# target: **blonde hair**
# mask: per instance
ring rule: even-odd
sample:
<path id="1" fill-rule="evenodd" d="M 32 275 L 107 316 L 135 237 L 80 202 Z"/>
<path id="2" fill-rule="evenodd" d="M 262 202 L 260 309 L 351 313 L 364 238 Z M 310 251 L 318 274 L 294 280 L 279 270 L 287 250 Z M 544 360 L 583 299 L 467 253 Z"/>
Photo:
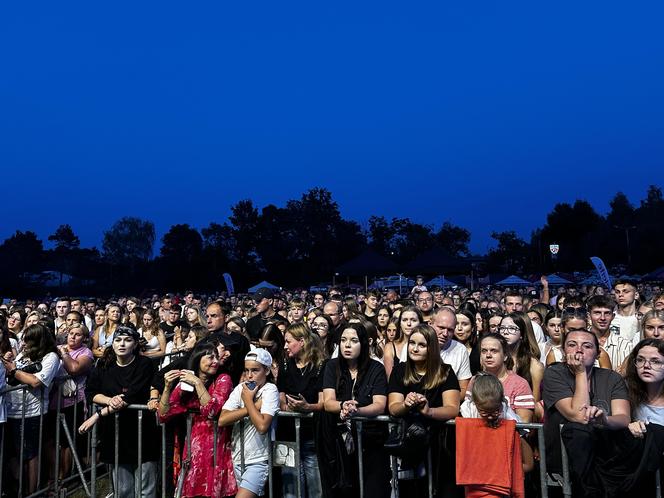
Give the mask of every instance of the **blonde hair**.
<path id="1" fill-rule="evenodd" d="M 294 340 L 303 340 L 303 348 L 301 354 L 301 359 L 305 363 L 307 370 L 311 367 L 317 369 L 321 366 L 325 358 L 322 343 L 318 335 L 314 333 L 306 323 L 300 322 L 288 326 L 283 334 L 290 334 Z"/>
<path id="2" fill-rule="evenodd" d="M 477 374 L 473 382 L 473 386 L 471 392 L 472 399 L 476 406 L 480 405 L 485 406 L 488 404 L 491 406 L 501 406 L 504 398 L 504 389 L 502 384 L 497 377 L 489 373 L 483 372 Z"/>

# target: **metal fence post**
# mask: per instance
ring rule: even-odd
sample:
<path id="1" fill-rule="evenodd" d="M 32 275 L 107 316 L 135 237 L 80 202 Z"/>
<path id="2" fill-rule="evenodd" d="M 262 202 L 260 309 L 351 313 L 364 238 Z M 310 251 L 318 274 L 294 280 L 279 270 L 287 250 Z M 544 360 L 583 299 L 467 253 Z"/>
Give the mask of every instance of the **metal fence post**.
<path id="1" fill-rule="evenodd" d="M 362 431 L 363 425 L 362 420 L 356 420 L 357 443 L 358 462 L 359 484 L 360 498 L 364 498 L 364 477 L 363 466 L 364 468 L 363 459 L 363 442 Z M 351 429 L 351 438 L 352 436 L 352 427 Z"/>
<path id="2" fill-rule="evenodd" d="M 113 484 L 114 488 L 113 493 L 114 498 L 118 498 L 119 464 L 119 413 L 115 412 L 114 417 L 114 469 Z"/>
<path id="3" fill-rule="evenodd" d="M 563 494 L 565 498 L 571 498 L 572 494 L 570 482 L 570 477 L 569 464 L 567 452 L 563 442 L 561 436 L 559 437 L 561 448 L 561 456 L 563 476 Z M 559 427 L 562 428 L 562 425 Z"/>
<path id="4" fill-rule="evenodd" d="M 60 491 L 60 478 L 59 473 L 61 452 L 60 451 L 61 444 L 60 437 L 60 421 L 62 397 L 62 383 L 59 383 L 57 392 L 56 409 L 55 448 L 55 473 L 54 488 L 55 496 L 58 496 Z"/>
<path id="5" fill-rule="evenodd" d="M 60 421 L 63 427 L 64 432 L 70 446 L 73 450 L 72 455 L 73 460 L 78 472 L 81 479 L 82 484 L 85 490 L 87 495 L 90 496 L 91 494 L 86 482 L 84 473 L 77 451 L 74 450 L 75 446 L 74 440 L 71 435 L 69 429 L 66 424 L 66 420 L 64 415 L 60 415 Z"/>
<path id="6" fill-rule="evenodd" d="M 22 413 L 20 435 L 19 465 L 19 472 L 18 495 L 19 498 L 22 498 L 23 494 L 23 463 L 25 439 L 25 429 L 26 407 L 27 391 L 27 387 L 25 384 L 22 389 L 23 390 L 22 397 Z"/>
<path id="7" fill-rule="evenodd" d="M 94 424 L 92 428 L 90 440 L 90 452 L 91 474 L 91 482 L 90 486 L 91 494 L 91 498 L 96 498 L 97 465 L 97 424 Z"/>
<path id="8" fill-rule="evenodd" d="M 301 458 L 301 442 L 300 427 L 301 421 L 299 417 L 295 417 L 294 421 L 295 423 L 295 444 L 296 448 L 294 461 L 297 478 L 297 497 L 302 498 L 303 486 L 302 487 L 303 472 Z"/>
<path id="9" fill-rule="evenodd" d="M 540 456 L 539 466 L 540 482 L 541 494 L 542 498 L 548 498 L 547 474 L 546 465 L 546 460 L 545 439 L 543 427 L 537 430 L 539 452 Z"/>
<path id="10" fill-rule="evenodd" d="M 138 436 L 138 474 L 138 482 L 134 484 L 138 489 L 138 496 L 143 496 L 142 487 L 142 463 L 142 422 L 143 412 L 140 408 L 137 412 Z"/>

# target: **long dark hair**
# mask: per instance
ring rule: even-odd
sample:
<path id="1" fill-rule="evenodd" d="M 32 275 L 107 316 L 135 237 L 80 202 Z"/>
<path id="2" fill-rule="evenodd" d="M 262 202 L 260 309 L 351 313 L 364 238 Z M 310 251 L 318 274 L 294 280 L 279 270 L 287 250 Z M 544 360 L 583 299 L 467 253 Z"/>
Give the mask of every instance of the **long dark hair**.
<path id="1" fill-rule="evenodd" d="M 337 359 L 336 374 L 336 391 L 338 392 L 342 387 L 346 377 L 341 373 L 349 370 L 346 361 L 341 353 L 341 339 L 344 331 L 350 329 L 355 330 L 360 343 L 360 353 L 357 362 L 358 371 L 355 385 L 357 386 L 358 382 L 366 372 L 371 361 L 370 354 L 370 348 L 367 331 L 363 325 L 359 323 L 347 323 L 341 331 L 337 339 L 336 343 L 339 348 L 339 355 Z"/>
<path id="2" fill-rule="evenodd" d="M 526 320 L 530 320 L 524 314 L 516 312 L 508 314 L 505 318 L 509 318 L 513 320 L 515 324 L 520 330 L 520 340 L 516 352 L 516 361 L 514 367 L 515 373 L 525 379 L 532 388 L 532 377 L 530 372 L 531 360 L 533 357 L 539 361 L 539 356 L 536 356 L 533 349 L 533 343 L 537 344 L 532 331 L 532 325 L 529 330 Z M 508 348 L 507 352 L 508 356 L 511 356 Z"/>
<path id="3" fill-rule="evenodd" d="M 23 355 L 33 362 L 42 360 L 48 353 L 54 352 L 58 354 L 54 336 L 50 332 L 47 327 L 41 324 L 35 324 L 26 328 L 22 338 L 24 344 Z"/>
<path id="4" fill-rule="evenodd" d="M 640 341 L 634 348 L 628 357 L 627 362 L 625 379 L 628 389 L 630 405 L 631 405 L 632 415 L 638 407 L 647 401 L 647 391 L 645 383 L 640 379 L 636 368 L 635 361 L 640 350 L 645 347 L 655 347 L 660 355 L 664 356 L 664 340 L 652 338 L 648 338 Z M 663 383 L 658 396 L 664 395 L 664 383 Z"/>

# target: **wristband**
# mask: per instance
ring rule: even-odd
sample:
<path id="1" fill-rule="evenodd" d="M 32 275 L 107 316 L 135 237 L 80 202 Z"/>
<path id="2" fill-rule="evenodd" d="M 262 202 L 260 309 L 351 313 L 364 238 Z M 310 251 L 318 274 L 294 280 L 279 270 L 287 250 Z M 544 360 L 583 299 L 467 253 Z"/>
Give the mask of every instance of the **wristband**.
<path id="1" fill-rule="evenodd" d="M 102 414 L 104 407 L 100 408 L 97 408 L 96 412 L 100 418 L 104 415 Z"/>

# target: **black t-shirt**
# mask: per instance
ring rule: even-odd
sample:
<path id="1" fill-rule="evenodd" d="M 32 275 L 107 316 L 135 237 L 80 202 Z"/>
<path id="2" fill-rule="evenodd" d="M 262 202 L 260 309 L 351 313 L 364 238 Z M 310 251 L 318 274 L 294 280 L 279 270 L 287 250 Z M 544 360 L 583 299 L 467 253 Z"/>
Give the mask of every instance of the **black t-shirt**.
<path id="1" fill-rule="evenodd" d="M 175 333 L 175 328 L 180 326 L 180 322 L 179 320 L 174 323 L 175 324 L 169 325 L 166 321 L 160 322 L 159 327 L 164 333 L 165 335 L 167 340 L 168 340 L 172 339 Z"/>
<path id="2" fill-rule="evenodd" d="M 438 386 L 433 389 L 425 390 L 422 385 L 422 380 L 414 384 L 404 385 L 404 379 L 406 368 L 406 363 L 400 363 L 394 367 L 389 380 L 388 392 L 396 392 L 401 393 L 405 397 L 408 393 L 413 392 L 424 395 L 427 399 L 429 406 L 434 408 L 443 406 L 442 400 L 442 396 L 445 391 L 452 390 L 460 391 L 458 380 L 452 368 L 450 366 L 446 380 Z"/>
<path id="3" fill-rule="evenodd" d="M 251 341 L 258 341 L 261 331 L 265 325 L 267 325 L 275 315 L 274 314 L 267 318 L 264 318 L 261 314 L 257 314 L 249 319 L 246 324 L 246 330 L 249 337 Z"/>
<path id="4" fill-rule="evenodd" d="M 325 367 L 323 379 L 323 389 L 335 389 L 336 393 L 336 399 L 341 402 L 354 399 L 358 402 L 358 407 L 368 406 L 373 403 L 373 395 L 387 395 L 387 378 L 383 365 L 379 362 L 374 360 L 370 360 L 365 372 L 357 382 L 354 382 L 349 371 L 345 368 L 341 368 L 341 376 L 337 384 L 337 366 L 339 363 L 339 358 L 335 358 L 328 361 Z"/>
<path id="5" fill-rule="evenodd" d="M 280 393 L 295 396 L 299 394 L 303 396 L 307 403 L 313 404 L 318 403 L 319 394 L 322 390 L 322 384 L 324 364 L 319 367 L 308 366 L 302 369 L 298 368 L 294 359 L 290 359 L 281 367 L 278 378 L 277 386 Z M 294 437 L 294 422 L 285 418 L 279 420 L 279 439 L 290 439 Z M 301 437 L 305 439 L 313 439 L 313 423 L 312 419 L 302 419 L 301 424 Z"/>
<path id="6" fill-rule="evenodd" d="M 124 401 L 130 404 L 147 404 L 149 397 L 150 387 L 155 369 L 153 362 L 149 358 L 142 356 L 136 356 L 133 362 L 127 366 L 121 367 L 114 363 L 106 368 L 98 367 L 92 370 L 86 386 L 86 394 L 91 400 L 97 393 L 112 397 L 119 394 L 124 394 Z M 127 409 L 119 410 L 119 464 L 137 463 L 137 411 Z M 155 419 L 150 413 L 144 412 L 142 424 L 143 430 L 142 458 L 144 462 L 158 460 L 159 446 L 151 443 L 158 440 L 159 436 Z M 112 463 L 114 459 L 114 416 L 107 416 L 100 419 L 101 461 L 107 463 Z"/>

